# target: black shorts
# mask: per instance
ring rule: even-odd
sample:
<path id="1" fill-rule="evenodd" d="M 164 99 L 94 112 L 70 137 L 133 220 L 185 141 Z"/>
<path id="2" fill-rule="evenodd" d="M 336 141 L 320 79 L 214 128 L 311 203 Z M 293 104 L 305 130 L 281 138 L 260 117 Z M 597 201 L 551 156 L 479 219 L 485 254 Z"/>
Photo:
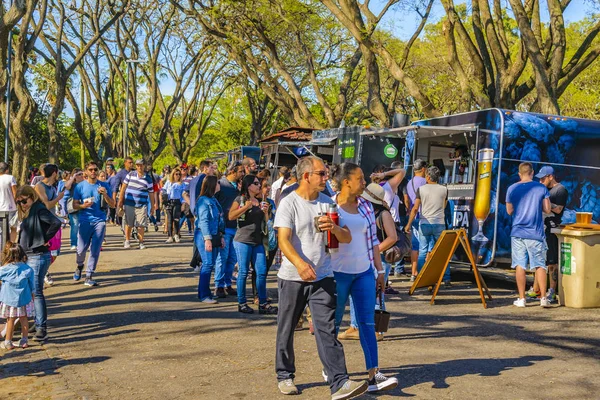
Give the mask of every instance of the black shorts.
<path id="1" fill-rule="evenodd" d="M 546 265 L 558 265 L 558 237 L 554 234 L 546 231 L 546 240 L 548 249 L 546 255 Z"/>

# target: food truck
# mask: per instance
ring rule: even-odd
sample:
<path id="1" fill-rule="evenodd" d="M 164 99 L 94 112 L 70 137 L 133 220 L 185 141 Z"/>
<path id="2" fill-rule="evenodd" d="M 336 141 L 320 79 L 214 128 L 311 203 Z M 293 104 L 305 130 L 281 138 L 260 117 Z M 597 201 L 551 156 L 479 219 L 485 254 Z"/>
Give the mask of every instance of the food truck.
<path id="1" fill-rule="evenodd" d="M 253 158 L 257 162 L 259 162 L 261 153 L 260 147 L 252 146 L 241 146 L 227 152 L 227 160 L 228 164 L 234 161 L 241 161 L 245 158 Z"/>
<path id="2" fill-rule="evenodd" d="M 313 147 L 322 148 L 319 153 L 327 152 L 332 154 L 332 162 L 335 164 L 346 162 L 352 162 L 360 166 L 367 177 L 378 164 L 390 165 L 395 160 L 401 159 L 400 153 L 404 145 L 404 140 L 398 137 L 381 135 L 363 135 L 364 129 L 359 126 L 350 127 L 336 128 L 314 132 L 313 137 L 310 143 Z M 331 150 L 324 150 L 329 147 Z"/>
<path id="3" fill-rule="evenodd" d="M 518 170 L 520 162 L 530 161 L 536 171 L 546 164 L 554 168 L 556 178 L 570 193 L 562 220 L 562 224 L 575 223 L 575 212 L 592 212 L 594 221 L 600 221 L 600 121 L 589 120 L 500 109 L 483 110 L 413 122 L 411 126 L 377 130 L 362 130 L 363 142 L 385 138 L 399 138 L 403 140 L 403 149 L 398 158 L 402 157 L 410 177 L 412 163 L 419 158 L 439 167 L 442 173 L 441 183 L 448 186 L 449 205 L 447 209 L 447 223 L 451 228 L 466 228 L 477 265 L 484 266 L 510 262 L 510 243 L 511 217 L 507 214 L 505 202 L 507 189 L 510 185 L 519 181 Z"/>

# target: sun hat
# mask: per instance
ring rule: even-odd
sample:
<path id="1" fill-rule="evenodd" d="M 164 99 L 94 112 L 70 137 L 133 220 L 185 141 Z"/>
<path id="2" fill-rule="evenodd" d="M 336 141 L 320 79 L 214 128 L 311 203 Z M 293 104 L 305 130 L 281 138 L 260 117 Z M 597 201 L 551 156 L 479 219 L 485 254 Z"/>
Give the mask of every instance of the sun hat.
<path id="1" fill-rule="evenodd" d="M 383 205 L 386 209 L 390 209 L 389 208 L 388 204 L 384 201 L 385 191 L 382 186 L 375 183 L 370 183 L 364 190 L 361 197 L 369 201 L 374 204 Z"/>

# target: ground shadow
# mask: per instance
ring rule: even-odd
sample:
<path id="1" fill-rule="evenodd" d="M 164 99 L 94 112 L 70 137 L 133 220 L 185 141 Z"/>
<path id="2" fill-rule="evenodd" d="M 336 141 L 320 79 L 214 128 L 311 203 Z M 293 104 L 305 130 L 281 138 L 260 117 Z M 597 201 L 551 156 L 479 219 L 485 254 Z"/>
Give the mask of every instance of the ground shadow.
<path id="1" fill-rule="evenodd" d="M 111 358 L 110 357 L 102 356 L 92 357 L 70 359 L 54 358 L 48 358 L 31 362 L 24 361 L 12 362 L 6 365 L 0 365 L 0 377 L 5 378 L 23 376 L 37 376 L 54 375 L 60 373 L 57 371 L 61 368 L 72 365 L 84 365 L 103 362 Z"/>
<path id="2" fill-rule="evenodd" d="M 402 391 L 406 389 L 421 384 L 431 382 L 434 389 L 443 389 L 451 387 L 447 382 L 448 378 L 459 377 L 469 375 L 476 375 L 486 377 L 499 376 L 502 372 L 511 370 L 515 368 L 521 368 L 533 366 L 537 362 L 550 360 L 554 357 L 548 356 L 524 356 L 516 358 L 506 358 L 462 359 L 445 361 L 433 364 L 410 365 L 387 369 L 382 372 L 392 375 L 396 374 L 401 375 L 400 384 L 394 391 L 388 393 L 405 396 L 415 396 Z"/>

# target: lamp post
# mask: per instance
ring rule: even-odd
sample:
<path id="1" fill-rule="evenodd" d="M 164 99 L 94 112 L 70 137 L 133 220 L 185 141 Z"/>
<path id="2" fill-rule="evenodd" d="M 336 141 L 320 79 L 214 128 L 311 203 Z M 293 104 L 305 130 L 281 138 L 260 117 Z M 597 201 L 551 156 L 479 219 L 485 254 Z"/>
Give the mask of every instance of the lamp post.
<path id="1" fill-rule="evenodd" d="M 127 146 L 128 128 L 129 106 L 129 72 L 130 64 L 137 63 L 142 63 L 144 60 L 135 59 L 125 60 L 126 64 L 126 88 L 125 111 L 124 125 L 123 140 L 123 158 L 127 157 Z"/>

